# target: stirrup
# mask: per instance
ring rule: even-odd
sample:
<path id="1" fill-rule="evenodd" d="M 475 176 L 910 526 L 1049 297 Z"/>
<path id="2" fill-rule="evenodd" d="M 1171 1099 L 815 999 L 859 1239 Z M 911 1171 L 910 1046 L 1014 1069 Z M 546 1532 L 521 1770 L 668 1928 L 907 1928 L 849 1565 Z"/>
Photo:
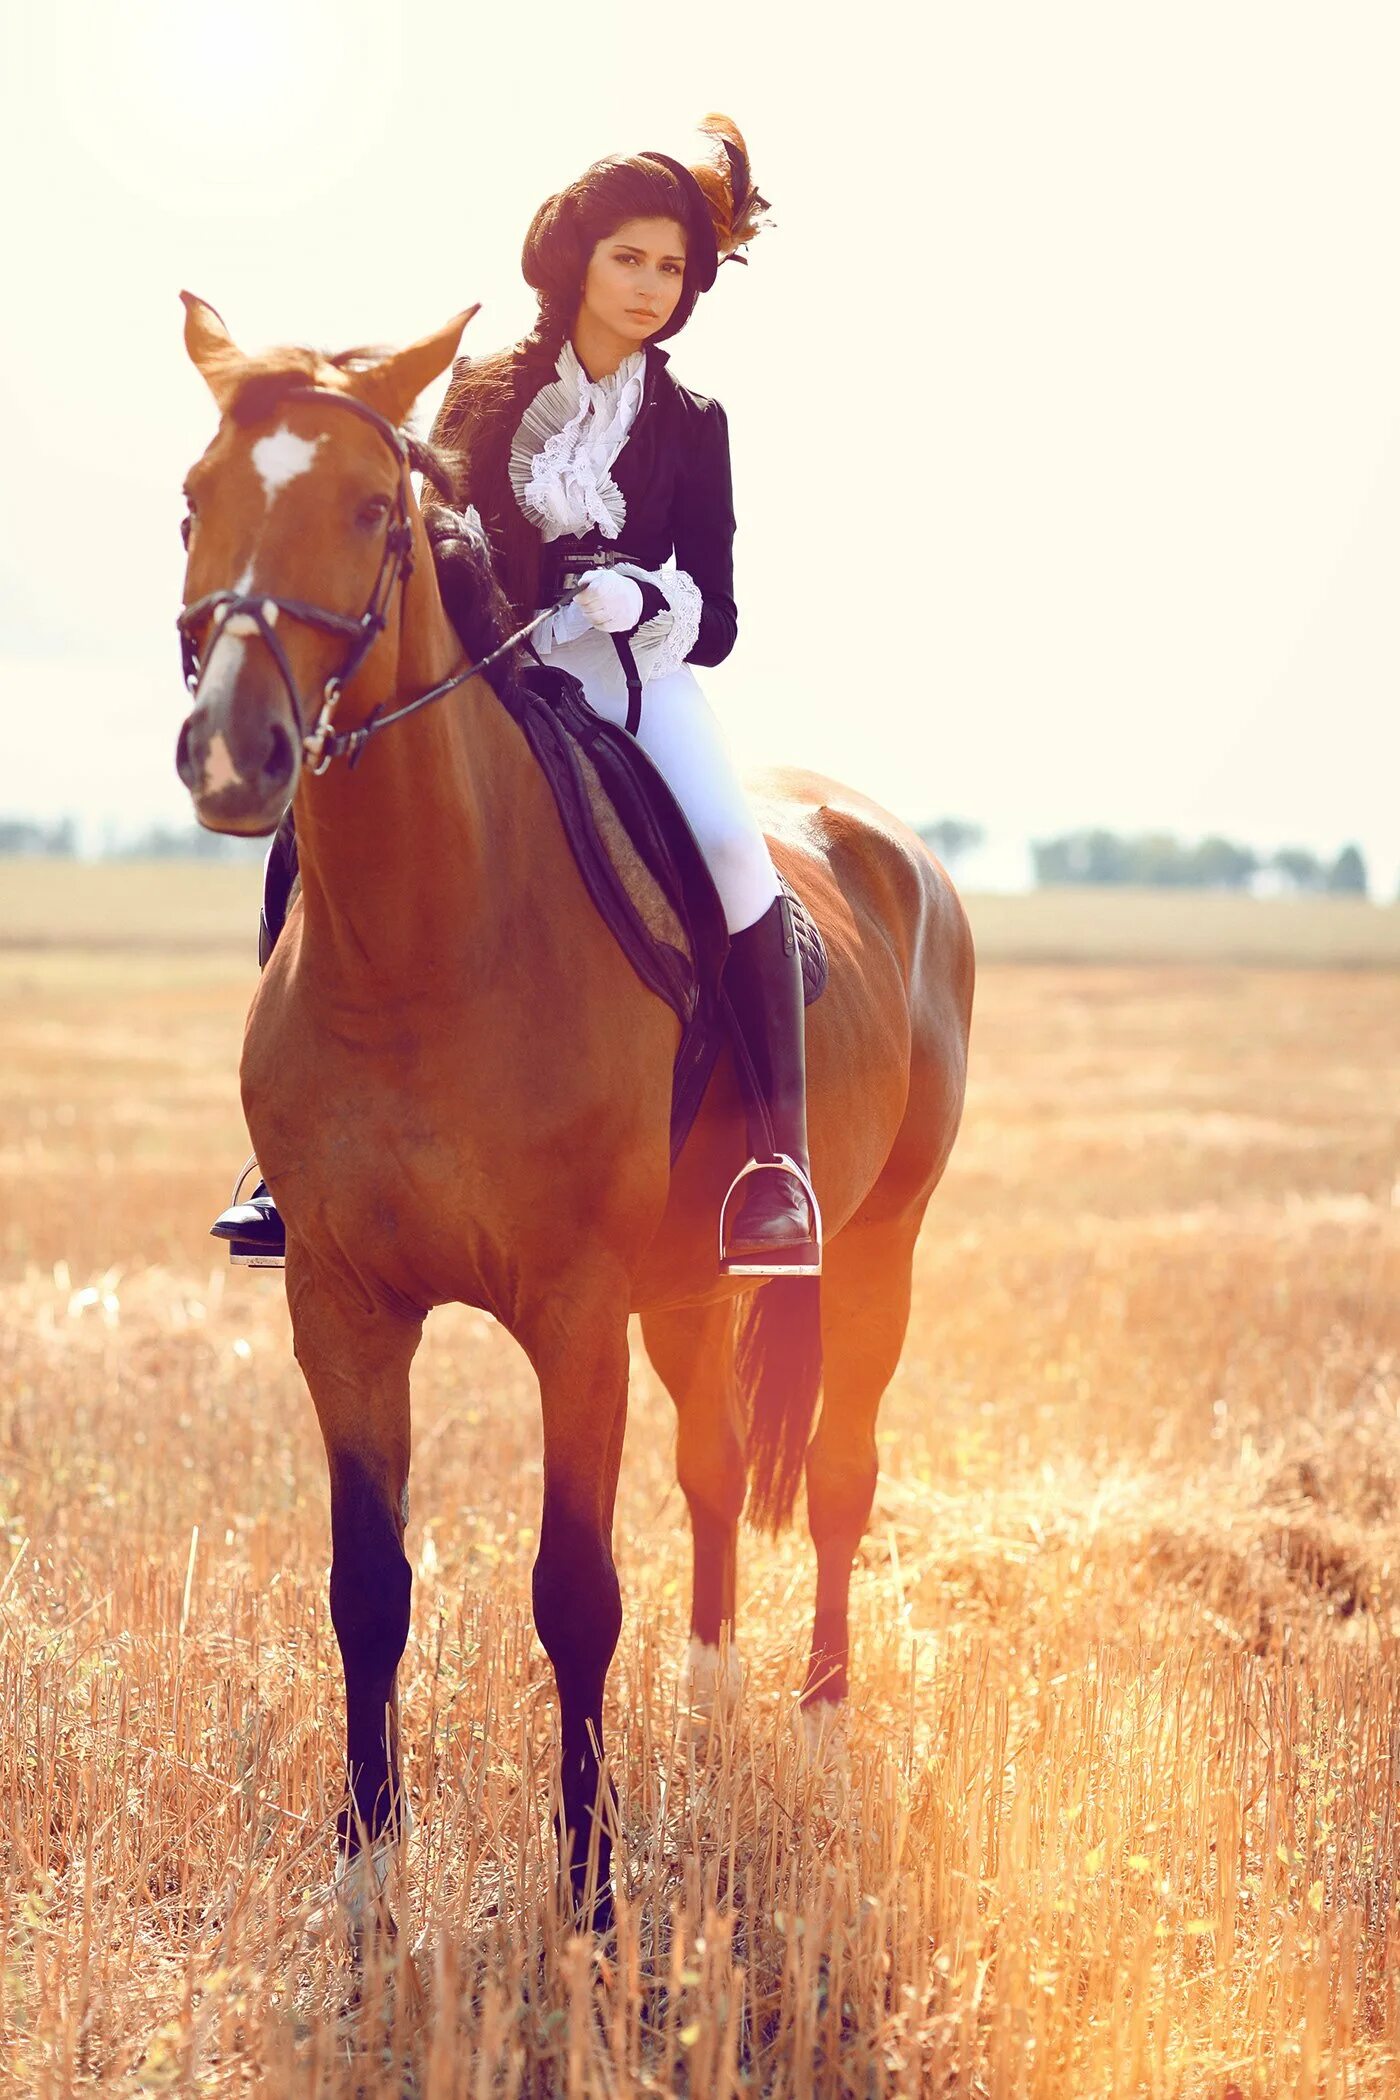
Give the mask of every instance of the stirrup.
<path id="1" fill-rule="evenodd" d="M 285 1254 L 271 1253 L 251 1241 L 228 1240 L 230 1265 L 265 1270 L 285 1270 Z M 236 1177 L 229 1207 L 234 1208 L 242 1201 L 244 1189 L 252 1175 L 259 1173 L 256 1154 L 250 1156 Z"/>
<path id="2" fill-rule="evenodd" d="M 719 1266 L 720 1274 L 742 1276 L 820 1276 L 822 1261 L 822 1219 L 812 1182 L 790 1155 L 781 1153 L 769 1160 L 750 1159 L 736 1174 L 721 1205 L 719 1220 Z M 791 1257 L 781 1248 L 767 1254 L 734 1258 L 727 1253 L 726 1228 L 730 1207 L 736 1192 L 749 1176 L 767 1172 L 784 1172 L 797 1180 L 810 1209 L 812 1229 L 807 1241 L 793 1246 Z"/>

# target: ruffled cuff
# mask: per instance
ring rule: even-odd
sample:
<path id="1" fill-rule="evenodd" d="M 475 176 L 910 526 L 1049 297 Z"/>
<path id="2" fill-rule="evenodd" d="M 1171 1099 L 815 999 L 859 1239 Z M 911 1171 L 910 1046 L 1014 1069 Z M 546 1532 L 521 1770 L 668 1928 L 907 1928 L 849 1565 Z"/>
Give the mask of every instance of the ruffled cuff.
<path id="1" fill-rule="evenodd" d="M 691 575 L 669 563 L 656 571 L 648 571 L 624 561 L 613 565 L 622 573 L 630 576 L 643 588 L 643 617 L 630 637 L 645 681 L 669 674 L 683 665 L 698 638 L 704 601 Z M 654 609 L 653 593 L 660 595 L 661 609 Z"/>

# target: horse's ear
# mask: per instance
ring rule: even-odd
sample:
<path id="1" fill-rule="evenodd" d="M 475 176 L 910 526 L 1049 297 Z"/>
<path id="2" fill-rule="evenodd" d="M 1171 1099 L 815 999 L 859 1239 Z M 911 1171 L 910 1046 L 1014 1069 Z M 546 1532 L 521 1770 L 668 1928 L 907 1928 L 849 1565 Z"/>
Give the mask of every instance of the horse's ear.
<path id="1" fill-rule="evenodd" d="M 204 378 L 221 409 L 226 406 L 246 365 L 246 358 L 233 341 L 220 315 L 207 302 L 183 290 L 180 295 L 185 308 L 184 339 L 188 354 Z"/>
<path id="2" fill-rule="evenodd" d="M 463 330 L 480 309 L 479 302 L 461 313 L 443 328 L 354 375 L 352 387 L 356 395 L 396 425 L 402 422 L 420 393 L 447 368 L 455 357 Z"/>

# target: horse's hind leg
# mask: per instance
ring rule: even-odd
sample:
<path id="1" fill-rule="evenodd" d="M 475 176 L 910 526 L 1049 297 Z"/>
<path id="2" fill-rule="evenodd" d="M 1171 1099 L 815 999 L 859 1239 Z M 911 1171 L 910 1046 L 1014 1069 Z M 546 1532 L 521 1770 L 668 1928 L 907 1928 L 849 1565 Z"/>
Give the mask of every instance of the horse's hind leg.
<path id="1" fill-rule="evenodd" d="M 921 1202 L 913 1213 L 894 1219 L 848 1225 L 828 1246 L 822 1279 L 824 1394 L 820 1423 L 806 1460 L 809 1524 L 817 1555 L 817 1587 L 811 1653 L 801 1704 L 810 1738 L 832 1721 L 849 1689 L 849 1594 L 852 1565 L 869 1520 L 877 1477 L 875 1426 L 879 1403 L 898 1363 L 909 1319 L 913 1251 L 923 1210 Z"/>
<path id="2" fill-rule="evenodd" d="M 671 1395 L 678 1412 L 677 1474 L 689 1508 L 693 1543 L 693 1581 L 690 1638 L 686 1669 L 687 1688 L 695 1708 L 708 1713 L 719 1694 L 735 1690 L 739 1672 L 738 1653 L 732 1646 L 736 1603 L 736 1541 L 746 1482 L 733 1363 L 734 1300 L 726 1299 L 705 1306 L 643 1313 L 641 1323 L 649 1359 Z"/>
<path id="3" fill-rule="evenodd" d="M 409 1628 L 411 1571 L 403 1550 L 410 1448 L 409 1368 L 421 1334 L 421 1319 L 365 1310 L 300 1264 L 293 1244 L 288 1279 L 296 1353 L 311 1392 L 325 1444 L 330 1474 L 332 1546 L 330 1605 L 345 1675 L 347 1799 L 339 1818 L 342 1871 L 360 1850 L 362 1831 L 369 1841 L 380 1884 L 388 1867 L 387 1845 L 403 1832 L 399 1785 L 397 1671 Z M 351 1910 L 362 1907 L 370 1889 L 347 1890 Z"/>

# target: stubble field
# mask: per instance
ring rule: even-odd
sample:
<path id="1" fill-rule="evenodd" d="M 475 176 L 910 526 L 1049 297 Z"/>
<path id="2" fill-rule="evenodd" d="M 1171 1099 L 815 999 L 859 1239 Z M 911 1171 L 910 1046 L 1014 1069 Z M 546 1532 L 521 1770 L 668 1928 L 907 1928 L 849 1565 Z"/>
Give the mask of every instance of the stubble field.
<path id="1" fill-rule="evenodd" d="M 626 1614 L 608 1715 L 624 1825 L 618 1937 L 603 1949 L 562 1930 L 554 1910 L 550 1792 L 553 1684 L 528 1616 L 541 1473 L 538 1410 L 528 1364 L 502 1330 L 464 1308 L 435 1314 L 415 1371 L 414 1628 L 402 1678 L 407 1785 L 418 1821 L 396 1948 L 374 1949 L 358 2002 L 337 1936 L 318 1927 L 341 1760 L 341 1675 L 326 1600 L 328 1509 L 316 1422 L 290 1354 L 280 1278 L 228 1274 L 204 1232 L 244 1153 L 234 1073 L 252 972 L 246 916 L 254 872 L 169 870 L 124 897 L 103 872 L 9 927 L 0 976 L 0 2091 L 30 2094 L 619 2094 L 1358 2095 L 1400 2091 L 1400 1275 L 1399 984 L 1387 919 L 1365 969 L 1310 968 L 1240 967 L 1197 920 L 1152 967 L 983 960 L 967 1122 L 919 1248 L 914 1323 L 881 1419 L 881 1488 L 853 1591 L 856 1652 L 847 1770 L 808 1766 L 791 1732 L 815 1574 L 806 1532 L 741 1544 L 743 1703 L 705 1733 L 678 1702 L 690 1558 L 668 1403 L 637 1341 L 617 1540 Z M 1042 920 L 1020 948 L 988 914 L 992 954 L 1056 952 Z"/>

